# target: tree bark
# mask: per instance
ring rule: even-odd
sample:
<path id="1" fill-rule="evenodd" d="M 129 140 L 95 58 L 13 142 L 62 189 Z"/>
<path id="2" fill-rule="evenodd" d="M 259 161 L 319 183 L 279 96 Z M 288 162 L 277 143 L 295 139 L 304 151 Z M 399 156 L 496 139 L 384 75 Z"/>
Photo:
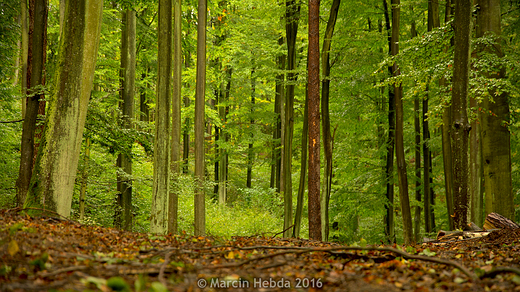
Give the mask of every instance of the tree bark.
<path id="1" fill-rule="evenodd" d="M 182 92 L 182 49 L 181 45 L 182 37 L 182 0 L 174 0 L 174 21 L 173 26 L 174 30 L 173 43 L 173 82 L 172 111 L 172 134 L 171 157 L 171 171 L 175 181 L 181 172 L 181 158 L 180 154 L 181 150 L 181 114 Z M 169 195 L 168 228 L 168 233 L 176 234 L 178 230 L 178 193 L 173 189 L 171 189 Z"/>
<path id="2" fill-rule="evenodd" d="M 151 212 L 151 221 L 150 232 L 162 234 L 167 232 L 168 228 L 168 220 L 170 184 L 170 130 L 170 112 L 171 90 L 172 58 L 172 0 L 159 0 L 159 6 L 158 29 L 158 61 L 156 109 L 155 119 L 154 162 L 153 187 L 153 194 Z"/>
<path id="3" fill-rule="evenodd" d="M 294 222 L 293 237 L 298 238 L 300 234 L 301 225 L 303 209 L 304 201 L 304 195 L 306 187 L 306 183 L 308 162 L 308 136 L 309 132 L 308 121 L 308 93 L 306 93 L 306 97 L 304 109 L 304 117 L 302 133 L 302 146 L 300 167 L 300 175 L 299 186 L 297 196 L 297 203 L 295 213 Z"/>
<path id="4" fill-rule="evenodd" d="M 285 77 L 285 73 L 278 73 L 275 78 L 276 82 L 275 89 L 275 98 L 274 111 L 276 116 L 275 129 L 273 136 L 273 156 L 270 187 L 275 189 L 279 194 L 281 191 L 280 181 L 281 177 L 281 151 L 282 127 L 284 102 L 283 101 L 285 94 L 284 88 Z M 280 54 L 277 58 L 277 68 L 281 71 L 285 68 L 286 58 L 286 54 Z M 278 43 L 279 47 L 283 45 L 285 41 L 284 37 L 279 37 Z"/>
<path id="5" fill-rule="evenodd" d="M 509 96 L 507 92 L 498 93 L 497 87 L 491 86 L 488 90 L 489 96 L 483 98 L 481 107 L 484 111 L 480 115 L 482 134 L 482 149 L 486 203 L 486 214 L 496 212 L 510 219 L 514 219 L 515 210 L 513 199 L 511 165 L 510 133 L 508 127 L 510 121 Z M 478 0 L 477 27 L 476 34 L 478 38 L 489 34 L 495 38 L 496 43 L 491 46 L 478 48 L 479 54 L 488 53 L 494 54 L 499 58 L 503 57 L 500 40 L 501 30 L 501 17 L 500 0 Z M 496 79 L 505 78 L 505 70 L 502 66 L 496 65 L 488 72 L 481 72 L 485 77 Z"/>
<path id="6" fill-rule="evenodd" d="M 79 0 L 67 2 L 64 27 L 60 45 L 57 84 L 51 99 L 41 146 L 41 150 L 32 180 L 25 207 L 35 207 L 56 212 L 65 217 L 70 217 L 72 197 L 88 103 L 92 88 L 100 34 L 103 4 L 102 0 Z"/>
<path id="7" fill-rule="evenodd" d="M 285 106 L 285 122 L 283 156 L 283 162 L 284 214 L 284 237 L 289 237 L 293 234 L 289 227 L 293 224 L 292 205 L 292 149 L 294 122 L 294 110 L 295 82 L 297 77 L 294 71 L 296 68 L 296 40 L 301 3 L 294 0 L 286 0 L 286 34 L 288 53 L 288 71 L 287 78 L 289 82 L 287 86 Z"/>
<path id="8" fill-rule="evenodd" d="M 329 104 L 330 94 L 330 72 L 331 68 L 330 61 L 330 52 L 334 30 L 337 18 L 341 0 L 334 0 L 332 4 L 323 42 L 323 45 L 321 55 L 321 65 L 323 76 L 322 83 L 321 110 L 323 134 L 323 143 L 325 162 L 324 177 L 323 192 L 321 198 L 321 212 L 322 234 L 322 240 L 328 241 L 329 233 L 329 202 L 331 193 L 333 164 L 332 157 L 333 146 L 332 142 L 330 116 Z"/>
<path id="9" fill-rule="evenodd" d="M 122 112 L 123 128 L 128 129 L 133 128 L 134 111 L 136 52 L 136 18 L 135 11 L 128 9 L 123 13 L 122 41 L 121 60 L 121 90 L 122 104 L 121 102 Z M 120 197 L 118 201 L 122 212 L 120 220 L 121 226 L 124 230 L 132 230 L 132 183 L 131 179 L 132 171 L 132 166 L 131 153 L 132 145 L 128 145 L 128 153 L 120 153 L 118 159 L 123 175 L 118 175 L 118 181 L 120 184 Z"/>
<path id="10" fill-rule="evenodd" d="M 387 201 L 385 205 L 386 212 L 385 217 L 385 235 L 388 243 L 394 243 L 396 240 L 395 232 L 394 207 L 394 158 L 395 136 L 395 95 L 392 87 L 389 87 L 388 96 L 388 126 L 387 151 L 385 170 L 386 180 L 386 195 Z M 389 12 L 388 8 L 387 1 L 383 0 L 386 32 L 388 36 L 388 51 L 391 55 L 392 41 L 392 36 Z M 392 73 L 392 66 L 389 66 L 390 76 Z"/>
<path id="11" fill-rule="evenodd" d="M 253 146 L 254 140 L 254 132 L 253 127 L 255 122 L 253 117 L 254 115 L 255 100 L 256 82 L 254 74 L 255 72 L 254 67 L 251 72 L 251 108 L 250 112 L 251 116 L 250 121 L 250 131 L 251 129 L 250 139 L 248 147 L 247 160 L 247 171 L 246 186 L 250 189 L 252 186 L 252 173 L 254 158 Z"/>
<path id="12" fill-rule="evenodd" d="M 453 171 L 452 156 L 451 133 L 451 127 L 452 123 L 451 110 L 452 107 L 450 101 L 445 100 L 443 105 L 442 120 L 442 125 L 441 129 L 442 135 L 442 143 L 443 163 L 446 200 L 447 204 L 449 230 L 454 230 L 454 225 L 453 216 L 454 212 L 453 191 Z M 447 0 L 445 7 L 445 23 L 447 23 L 451 20 L 452 14 L 452 0 Z M 441 78 L 439 84 L 441 88 L 446 88 L 447 79 Z"/>
<path id="13" fill-rule="evenodd" d="M 468 181 L 469 177 L 468 160 L 468 137 L 470 129 L 467 114 L 467 104 L 469 77 L 470 42 L 471 26 L 471 11 L 472 5 L 471 0 L 457 0 L 455 3 L 455 19 L 454 23 L 455 35 L 455 47 L 452 96 L 452 130 L 454 182 L 453 186 L 454 204 L 454 228 L 459 229 L 464 228 L 468 222 Z"/>
<path id="14" fill-rule="evenodd" d="M 320 201 L 320 111 L 319 107 L 320 101 L 320 93 L 319 89 L 320 79 L 320 65 L 319 42 L 319 10 L 320 0 L 309 0 L 309 28 L 308 33 L 309 37 L 308 58 L 308 122 L 309 140 L 308 142 L 309 152 L 308 196 L 309 239 L 314 240 L 322 240 Z"/>
<path id="15" fill-rule="evenodd" d="M 44 70 L 46 54 L 47 5 L 47 1 L 31 0 L 29 3 L 29 11 L 28 50 L 26 60 L 21 63 L 25 63 L 26 70 L 26 75 L 21 77 L 26 79 L 22 84 L 22 88 L 28 87 L 23 94 L 28 96 L 24 99 L 26 103 L 24 119 L 22 127 L 21 152 L 19 175 L 16 184 L 17 190 L 16 197 L 17 205 L 22 206 L 25 201 L 33 172 L 35 157 L 39 141 L 34 140 L 37 130 L 37 119 L 40 109 L 40 103 L 44 103 L 43 85 L 45 86 Z M 22 13 L 22 23 L 26 22 Z M 26 52 L 22 52 L 23 59 Z"/>
<path id="16" fill-rule="evenodd" d="M 195 222 L 194 224 L 195 230 L 194 235 L 205 235 L 205 203 L 204 180 L 204 127 L 205 105 L 205 92 L 206 72 L 205 68 L 206 62 L 206 9 L 207 5 L 206 0 L 198 0 L 198 21 L 197 44 L 197 56 L 196 79 L 195 114 L 195 165 L 196 191 L 194 201 Z"/>
<path id="17" fill-rule="evenodd" d="M 90 155 L 90 150 L 91 146 L 89 137 L 86 138 L 85 146 L 85 150 L 83 166 L 81 177 L 81 184 L 79 198 L 79 219 L 80 221 L 84 220 L 85 210 L 86 195 L 86 191 L 88 184 L 89 165 Z"/>
<path id="18" fill-rule="evenodd" d="M 395 135 L 397 168 L 399 181 L 400 199 L 403 223 L 404 240 L 405 244 L 410 244 L 414 242 L 412 221 L 409 201 L 408 188 L 408 183 L 405 158 L 403 136 L 403 126 L 404 120 L 403 105 L 402 88 L 401 84 L 396 84 L 394 86 L 396 113 L 396 128 Z M 399 33 L 400 11 L 400 0 L 392 0 L 392 55 L 394 56 L 398 54 L 399 50 Z M 393 63 L 393 76 L 399 76 L 400 72 L 397 63 Z"/>

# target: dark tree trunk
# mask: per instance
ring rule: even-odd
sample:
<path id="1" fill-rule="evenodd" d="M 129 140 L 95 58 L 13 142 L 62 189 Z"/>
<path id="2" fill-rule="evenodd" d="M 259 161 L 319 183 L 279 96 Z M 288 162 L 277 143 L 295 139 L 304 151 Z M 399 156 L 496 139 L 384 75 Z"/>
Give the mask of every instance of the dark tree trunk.
<path id="1" fill-rule="evenodd" d="M 455 37 L 455 48 L 452 99 L 452 133 L 454 181 L 453 187 L 454 203 L 454 228 L 459 229 L 463 229 L 468 222 L 467 218 L 469 205 L 468 194 L 468 176 L 469 172 L 468 165 L 468 137 L 470 129 L 467 113 L 467 102 L 469 78 L 469 72 L 471 21 L 471 16 L 472 0 L 457 0 L 455 3 L 455 19 L 454 23 Z"/>
<path id="2" fill-rule="evenodd" d="M 19 175 L 16 185 L 17 187 L 16 200 L 18 207 L 24 204 L 31 179 L 39 142 L 34 139 L 37 131 L 37 120 L 38 114 L 44 114 L 45 104 L 43 100 L 44 96 L 43 91 L 41 87 L 45 85 L 44 70 L 46 55 L 47 4 L 47 0 L 31 0 L 29 3 L 29 24 L 28 47 L 27 70 L 27 75 L 21 78 L 26 78 L 27 90 L 24 94 L 27 94 L 26 103 L 26 109 L 23 124 L 21 143 L 21 153 Z M 38 134 L 41 136 L 41 128 Z"/>

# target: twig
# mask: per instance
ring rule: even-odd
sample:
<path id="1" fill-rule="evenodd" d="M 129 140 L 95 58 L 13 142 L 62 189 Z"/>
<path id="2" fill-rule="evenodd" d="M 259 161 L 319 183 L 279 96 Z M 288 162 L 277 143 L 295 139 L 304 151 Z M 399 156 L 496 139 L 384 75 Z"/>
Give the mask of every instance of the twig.
<path id="1" fill-rule="evenodd" d="M 273 235 L 271 238 L 274 238 L 278 235 L 283 233 L 291 228 L 292 228 L 296 225 L 294 224 L 292 225 L 280 232 Z"/>
<path id="2" fill-rule="evenodd" d="M 88 267 L 86 266 L 70 266 L 68 267 L 57 269 L 51 272 L 45 273 L 41 273 L 39 276 L 43 277 L 41 278 L 46 278 L 55 276 L 59 274 L 68 272 L 77 271 L 88 269 Z"/>
<path id="3" fill-rule="evenodd" d="M 159 272 L 158 279 L 166 288 L 167 286 L 167 282 L 164 278 L 164 272 L 170 261 L 170 257 L 172 254 L 172 252 L 168 252 L 165 257 L 164 263 L 162 264 Z"/>
<path id="4" fill-rule="evenodd" d="M 495 276 L 501 273 L 515 273 L 518 275 L 520 275 L 520 269 L 512 267 L 497 267 L 492 270 L 480 276 L 480 279 L 486 278 L 490 278 Z"/>

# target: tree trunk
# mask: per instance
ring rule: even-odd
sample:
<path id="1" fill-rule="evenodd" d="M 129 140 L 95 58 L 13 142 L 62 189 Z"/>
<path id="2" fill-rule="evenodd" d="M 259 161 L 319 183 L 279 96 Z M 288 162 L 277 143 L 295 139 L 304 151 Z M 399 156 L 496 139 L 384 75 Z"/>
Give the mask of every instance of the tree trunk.
<path id="1" fill-rule="evenodd" d="M 254 67 L 251 72 L 251 108 L 250 112 L 251 116 L 250 121 L 250 132 L 251 130 L 249 145 L 248 144 L 247 163 L 247 173 L 246 186 L 250 189 L 252 186 L 252 171 L 254 160 L 253 144 L 254 138 L 254 132 L 253 127 L 255 122 L 253 117 L 254 115 L 255 100 L 255 96 L 256 82 L 254 74 L 255 70 L 254 71 Z"/>
<path id="2" fill-rule="evenodd" d="M 27 58 L 24 62 L 26 67 L 26 75 L 21 77 L 26 79 L 22 84 L 22 88 L 28 87 L 23 94 L 27 94 L 25 112 L 23 124 L 21 144 L 21 153 L 19 173 L 18 179 L 16 183 L 17 189 L 16 197 L 17 205 L 21 206 L 24 204 L 30 184 L 34 166 L 35 159 L 35 154 L 37 151 L 37 141 L 35 141 L 35 136 L 37 129 L 37 119 L 40 107 L 40 103 L 43 103 L 44 96 L 42 86 L 45 86 L 44 73 L 46 50 L 47 8 L 47 1 L 31 0 L 29 3 L 29 20 L 28 49 Z M 22 58 L 25 53 L 26 52 L 22 52 Z M 26 19 L 22 19 L 22 24 L 25 20 Z"/>
<path id="3" fill-rule="evenodd" d="M 403 107 L 402 86 L 396 84 L 394 86 L 396 113 L 396 129 L 395 133 L 396 155 L 397 166 L 399 182 L 400 199 L 403 223 L 404 239 L 405 244 L 409 244 L 413 242 L 413 229 L 410 208 L 408 190 L 408 183 L 405 158 L 403 136 L 403 130 L 404 118 Z M 400 11 L 400 0 L 392 0 L 392 55 L 395 56 L 399 53 L 399 33 Z M 397 63 L 393 63 L 393 76 L 399 76 L 400 72 Z"/>
<path id="4" fill-rule="evenodd" d="M 485 112 L 480 114 L 482 137 L 482 149 L 486 203 L 486 213 L 496 212 L 510 219 L 514 219 L 515 210 L 513 198 L 512 184 L 510 134 L 508 127 L 510 123 L 509 94 L 505 92 L 498 93 L 497 87 L 491 86 L 488 90 L 489 96 L 483 98 L 482 107 Z M 477 14 L 477 37 L 481 37 L 489 34 L 495 38 L 496 43 L 490 46 L 478 48 L 479 53 L 489 53 L 494 54 L 499 58 L 503 57 L 500 40 L 501 30 L 501 12 L 499 0 L 479 0 Z M 488 78 L 499 79 L 505 78 L 505 67 L 495 64 L 488 72 L 481 73 Z"/>
<path id="5" fill-rule="evenodd" d="M 471 0 L 459 0 L 455 2 L 455 19 L 454 23 L 455 37 L 455 47 L 452 96 L 452 130 L 454 182 L 453 186 L 454 204 L 454 228 L 459 229 L 464 228 L 468 222 L 468 174 L 468 135 L 471 128 L 468 122 L 467 111 L 467 102 L 469 78 L 469 72 L 471 21 L 471 12 L 472 4 Z"/>
<path id="6" fill-rule="evenodd" d="M 133 128 L 134 108 L 135 78 L 136 54 L 136 36 L 135 32 L 136 26 L 136 18 L 135 11 L 127 10 L 122 15 L 123 22 L 122 35 L 121 64 L 121 94 L 122 104 L 121 102 L 122 112 L 123 128 L 129 129 Z M 118 226 L 126 230 L 132 230 L 132 183 L 131 179 L 132 171 L 132 166 L 131 153 L 132 145 L 128 145 L 128 153 L 120 153 L 118 159 L 123 174 L 118 176 L 118 183 L 119 195 L 118 202 L 122 212 L 121 218 L 115 219 L 122 225 Z"/>
<path id="7" fill-rule="evenodd" d="M 172 111 L 172 118 L 171 163 L 170 168 L 174 178 L 176 181 L 181 172 L 180 168 L 181 164 L 181 159 L 180 155 L 181 149 L 181 114 L 182 92 L 182 49 L 181 45 L 182 37 L 182 0 L 174 0 L 174 21 L 173 25 L 174 29 L 173 44 L 173 82 Z M 178 227 L 178 194 L 175 189 L 171 189 L 169 195 L 168 228 L 168 233 L 176 234 Z"/>
<path id="8" fill-rule="evenodd" d="M 415 198 L 418 204 L 415 206 L 414 227 L 414 237 L 416 242 L 421 242 L 421 211 L 422 209 L 419 203 L 422 201 L 422 194 L 426 192 L 422 189 L 421 178 L 421 123 L 420 104 L 420 100 L 418 96 L 414 100 L 414 122 L 415 144 L 414 146 L 415 150 Z M 411 24 L 411 39 L 417 37 L 416 24 L 414 19 Z M 413 5 L 410 8 L 413 13 Z"/>
<path id="9" fill-rule="evenodd" d="M 275 188 L 278 193 L 282 192 L 281 191 L 280 185 L 281 165 L 281 150 L 282 128 L 283 114 L 282 116 L 283 108 L 283 100 L 285 95 L 284 88 L 285 77 L 284 72 L 276 75 L 275 95 L 275 99 L 274 110 L 276 116 L 275 129 L 273 136 L 273 156 L 270 187 Z M 286 58 L 286 54 L 280 54 L 277 58 L 277 67 L 280 71 L 285 69 Z M 281 46 L 284 44 L 284 37 L 280 37 L 278 41 L 278 45 Z"/>
<path id="10" fill-rule="evenodd" d="M 322 86 L 321 109 L 323 136 L 323 143 L 325 162 L 324 177 L 323 192 L 321 198 L 321 212 L 322 234 L 322 240 L 328 241 L 329 233 L 329 202 L 331 193 L 333 164 L 332 157 L 332 150 L 333 150 L 331 133 L 330 112 L 329 108 L 330 88 L 330 72 L 331 68 L 330 61 L 330 52 L 334 30 L 341 1 L 342 0 L 334 0 L 332 4 L 323 42 L 323 45 L 321 55 L 321 64 L 323 76 Z"/>
<path id="11" fill-rule="evenodd" d="M 26 111 L 27 100 L 26 96 L 27 92 L 27 79 L 28 61 L 29 39 L 29 21 L 27 0 L 21 0 L 21 8 L 20 12 L 21 22 L 21 50 L 20 54 L 21 60 L 21 72 L 20 77 L 21 81 L 22 109 L 22 118 L 25 119 Z M 19 199 L 17 203 L 21 202 Z"/>
<path id="12" fill-rule="evenodd" d="M 168 223 L 170 176 L 170 114 L 171 86 L 170 85 L 172 70 L 172 1 L 164 0 L 159 0 L 159 6 L 158 29 L 158 61 L 156 109 L 155 114 L 155 128 L 153 194 L 151 212 L 151 221 L 150 232 L 162 234 L 167 232 L 168 228 Z"/>
<path id="13" fill-rule="evenodd" d="M 309 131 L 308 122 L 308 94 L 307 92 L 305 101 L 304 112 L 304 116 L 302 134 L 302 141 L 301 162 L 299 186 L 297 197 L 297 202 L 294 221 L 293 237 L 298 238 L 300 234 L 301 225 L 303 209 L 304 201 L 304 197 L 306 186 L 307 171 L 308 161 L 308 135 Z"/>
<path id="14" fill-rule="evenodd" d="M 450 231 L 454 229 L 454 221 L 452 215 L 454 215 L 453 188 L 453 170 L 452 157 L 451 134 L 451 127 L 452 123 L 451 110 L 452 107 L 450 101 L 443 101 L 442 124 L 441 130 L 442 134 L 442 143 L 443 163 L 446 199 L 448 215 L 448 222 Z M 451 20 L 452 12 L 452 4 L 451 0 L 447 0 L 445 7 L 445 23 L 447 23 Z M 446 88 L 446 79 L 442 77 L 439 82 L 440 88 Z"/>
<path id="15" fill-rule="evenodd" d="M 86 191 L 88 184 L 89 165 L 90 155 L 90 139 L 88 136 L 86 139 L 85 146 L 84 163 L 81 176 L 81 184 L 79 198 L 79 219 L 80 221 L 84 220 L 85 211 Z"/>
<path id="16" fill-rule="evenodd" d="M 284 192 L 284 237 L 289 237 L 293 234 L 289 227 L 293 224 L 292 213 L 292 148 L 294 121 L 294 110 L 295 82 L 297 77 L 294 71 L 296 66 L 296 39 L 300 12 L 301 2 L 295 3 L 295 0 L 286 0 L 286 33 L 288 53 L 288 82 L 286 94 L 285 109 L 285 122 L 283 156 L 283 170 Z"/>
<path id="17" fill-rule="evenodd" d="M 72 2 L 67 2 L 64 27 L 60 45 L 57 84 L 51 99 L 41 146 L 41 150 L 32 180 L 25 207 L 36 207 L 56 212 L 62 216 L 69 217 L 71 208 L 72 197 L 88 103 L 92 89 L 101 25 L 103 0 L 95 0 L 89 1 L 79 0 Z"/>
<path id="18" fill-rule="evenodd" d="M 470 175 L 469 191 L 470 205 L 470 222 L 472 222 L 479 226 L 483 226 L 484 220 L 483 216 L 484 212 L 483 197 L 484 197 L 483 190 L 483 172 L 482 163 L 480 119 L 473 119 L 471 122 L 471 128 L 469 140 L 469 155 L 470 163 L 469 161 Z M 478 117 L 478 100 L 474 97 L 470 97 L 470 109 L 474 110 L 474 115 Z"/>
<path id="19" fill-rule="evenodd" d="M 228 166 L 228 153 L 226 149 L 221 149 L 220 157 L 219 170 L 219 189 L 218 187 L 219 195 L 219 204 L 222 205 L 226 204 L 227 200 L 227 188 Z M 230 93 L 232 70 L 230 66 L 226 70 L 226 85 L 224 91 L 220 95 L 224 102 L 228 102 Z M 226 124 L 227 122 L 228 107 L 221 105 L 219 109 L 219 114 L 221 118 L 223 123 Z M 226 131 L 222 130 L 219 139 L 223 139 L 223 143 L 228 143 L 229 139 L 229 135 Z"/>
<path id="20" fill-rule="evenodd" d="M 309 141 L 308 145 L 309 149 L 309 161 L 308 165 L 309 169 L 308 180 L 308 209 L 309 231 L 309 239 L 314 240 L 322 240 L 320 201 L 320 111 L 319 107 L 320 101 L 320 93 L 319 89 L 320 79 L 320 64 L 319 41 L 319 10 L 320 0 L 310 0 L 308 5 L 309 7 L 309 28 L 308 33 L 309 37 L 308 58 L 308 121 Z"/>
<path id="21" fill-rule="evenodd" d="M 206 61 L 206 9 L 207 5 L 206 0 L 198 0 L 198 22 L 197 45 L 197 57 L 196 80 L 195 113 L 195 177 L 197 181 L 196 191 L 194 200 L 195 224 L 194 222 L 195 235 L 205 235 L 205 203 L 204 180 L 205 167 L 204 166 L 204 137 L 205 95 L 206 69 L 205 71 Z"/>
<path id="22" fill-rule="evenodd" d="M 396 242 L 394 216 L 394 157 L 395 135 L 395 95 L 392 87 L 389 87 L 388 98 L 388 102 L 389 106 L 388 111 L 388 124 L 387 153 L 385 169 L 386 181 L 386 194 L 387 202 L 385 205 L 386 212 L 385 219 L 385 234 L 388 243 L 392 243 Z M 387 1 L 383 0 L 383 3 L 386 29 L 388 36 L 389 54 L 391 54 L 392 42 L 390 19 Z M 389 71 L 392 75 L 392 67 L 389 65 Z"/>

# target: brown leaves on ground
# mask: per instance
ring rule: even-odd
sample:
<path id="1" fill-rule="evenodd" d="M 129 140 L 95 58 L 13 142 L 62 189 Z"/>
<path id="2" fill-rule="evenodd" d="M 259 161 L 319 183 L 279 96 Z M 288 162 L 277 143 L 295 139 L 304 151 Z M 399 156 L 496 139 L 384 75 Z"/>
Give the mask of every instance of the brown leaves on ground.
<path id="1" fill-rule="evenodd" d="M 0 291 L 7 291 L 184 291 L 418 291 L 520 291 L 520 277 L 518 268 L 520 264 L 520 230 L 500 230 L 480 239 L 427 244 L 408 247 L 380 246 L 353 247 L 315 241 L 261 237 L 236 237 L 229 240 L 210 237 L 195 237 L 183 235 L 162 236 L 127 232 L 114 229 L 82 225 L 76 222 L 47 217 L 31 218 L 11 210 L 1 210 L 0 215 Z"/>

